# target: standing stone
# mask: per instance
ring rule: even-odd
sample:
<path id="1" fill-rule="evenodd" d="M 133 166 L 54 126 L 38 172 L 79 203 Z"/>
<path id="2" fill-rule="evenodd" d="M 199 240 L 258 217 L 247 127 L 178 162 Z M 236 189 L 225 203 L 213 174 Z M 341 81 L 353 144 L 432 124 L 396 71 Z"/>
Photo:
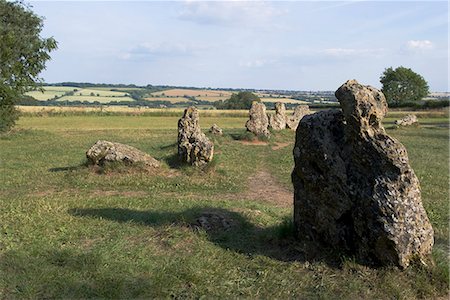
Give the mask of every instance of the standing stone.
<path id="1" fill-rule="evenodd" d="M 149 155 L 131 146 L 119 143 L 111 142 L 107 141 L 99 140 L 92 146 L 87 150 L 86 155 L 88 162 L 93 165 L 98 165 L 103 166 L 108 163 L 117 162 L 121 162 L 130 165 L 138 163 L 141 163 L 149 167 L 156 168 L 160 167 L 160 162 L 155 159 Z"/>
<path id="2" fill-rule="evenodd" d="M 402 126 L 409 126 L 413 125 L 418 124 L 418 120 L 416 115 L 410 114 L 408 114 L 403 118 L 394 122 L 395 125 Z"/>
<path id="3" fill-rule="evenodd" d="M 199 123 L 199 115 L 198 110 L 194 107 L 188 107 L 184 112 L 183 117 L 178 122 L 178 154 L 181 160 L 195 166 L 203 165 L 209 162 L 213 159 L 214 145 L 205 135 L 201 130 Z"/>
<path id="4" fill-rule="evenodd" d="M 209 130 L 209 132 L 215 135 L 219 135 L 221 136 L 223 135 L 223 131 L 218 125 L 214 124 L 213 124 Z"/>
<path id="5" fill-rule="evenodd" d="M 291 129 L 295 131 L 301 119 L 306 115 L 311 114 L 311 112 L 308 105 L 299 105 L 295 107 L 295 108 L 292 116 L 286 118 L 286 127 Z"/>
<path id="6" fill-rule="evenodd" d="M 374 87 L 360 85 L 356 80 L 349 80 L 334 93 L 340 102 L 342 110 L 328 110 L 305 116 L 301 121 L 296 132 L 296 140 L 294 150 L 295 167 L 292 173 L 292 179 L 294 187 L 294 222 L 298 236 L 311 239 L 319 243 L 350 252 L 359 259 L 369 263 L 384 265 L 396 265 L 406 269 L 412 259 L 423 259 L 431 253 L 433 242 L 433 230 L 421 201 L 419 181 L 410 165 L 405 147 L 396 140 L 386 134 L 381 122 L 387 111 L 387 105 L 384 95 Z"/>
<path id="7" fill-rule="evenodd" d="M 270 115 L 269 118 L 269 126 L 274 130 L 282 130 L 286 128 L 286 109 L 284 104 L 278 101 L 275 105 L 275 115 Z"/>
<path id="8" fill-rule="evenodd" d="M 270 137 L 270 133 L 268 129 L 269 124 L 265 106 L 263 103 L 254 101 L 251 108 L 249 112 L 249 119 L 246 124 L 247 131 L 251 132 L 257 136 L 261 136 Z"/>

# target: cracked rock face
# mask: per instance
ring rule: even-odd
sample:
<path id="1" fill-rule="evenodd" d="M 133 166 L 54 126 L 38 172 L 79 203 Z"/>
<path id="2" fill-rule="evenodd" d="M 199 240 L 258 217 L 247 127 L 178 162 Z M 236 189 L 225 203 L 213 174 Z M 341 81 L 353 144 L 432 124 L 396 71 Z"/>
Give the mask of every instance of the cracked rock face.
<path id="1" fill-rule="evenodd" d="M 286 127 L 291 129 L 295 131 L 301 119 L 306 115 L 311 114 L 311 112 L 309 108 L 309 106 L 305 105 L 297 105 L 294 110 L 293 115 L 286 118 Z"/>
<path id="2" fill-rule="evenodd" d="M 178 122 L 178 154 L 181 160 L 192 165 L 198 166 L 206 164 L 213 159 L 214 145 L 201 130 L 199 123 L 199 115 L 198 110 L 194 107 L 188 107 L 184 112 L 183 117 Z"/>
<path id="3" fill-rule="evenodd" d="M 286 113 L 286 109 L 284 104 L 278 101 L 275 105 L 275 115 L 270 115 L 269 118 L 269 125 L 272 129 L 277 131 L 282 130 L 286 128 L 286 118 L 287 120 Z"/>
<path id="4" fill-rule="evenodd" d="M 331 110 L 318 112 L 304 117 L 297 128 L 295 146 L 293 151 L 295 164 L 292 174 L 294 189 L 294 221 L 298 237 L 311 239 L 319 243 L 345 251 L 370 264 L 385 265 L 396 265 L 404 269 L 415 259 L 424 260 L 431 252 L 434 241 L 432 227 L 422 204 L 419 181 L 409 163 L 407 152 L 403 145 L 386 134 L 381 122 L 387 111 L 387 105 L 384 95 L 374 87 L 360 85 L 356 80 L 349 80 L 335 92 L 343 110 Z"/>
<path id="5" fill-rule="evenodd" d="M 264 104 L 260 102 L 252 102 L 252 106 L 249 112 L 249 119 L 246 124 L 247 131 L 251 132 L 257 136 L 261 136 L 270 137 L 270 133 L 268 129 L 269 124 L 268 117 L 266 113 L 266 108 Z"/>
<path id="6" fill-rule="evenodd" d="M 160 167 L 160 162 L 155 159 L 149 155 L 131 146 L 119 143 L 112 142 L 99 140 L 86 152 L 86 156 L 89 162 L 94 165 L 103 165 L 109 162 L 122 162 L 128 164 L 142 163 L 147 166 L 156 168 Z"/>

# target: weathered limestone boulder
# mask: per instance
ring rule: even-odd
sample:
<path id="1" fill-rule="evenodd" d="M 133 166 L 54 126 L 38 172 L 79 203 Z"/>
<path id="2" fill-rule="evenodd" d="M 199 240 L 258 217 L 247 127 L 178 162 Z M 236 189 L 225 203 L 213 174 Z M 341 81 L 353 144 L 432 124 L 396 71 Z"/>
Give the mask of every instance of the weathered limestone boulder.
<path id="1" fill-rule="evenodd" d="M 394 122 L 395 125 L 402 126 L 409 126 L 413 125 L 418 124 L 418 120 L 416 115 L 410 114 L 408 114 L 403 118 Z"/>
<path id="2" fill-rule="evenodd" d="M 266 108 L 264 104 L 260 102 L 252 102 L 252 106 L 249 112 L 249 119 L 245 125 L 248 131 L 258 136 L 270 137 L 270 133 L 268 129 L 269 124 L 268 119 L 266 112 Z"/>
<path id="3" fill-rule="evenodd" d="M 95 165 L 104 165 L 109 162 L 122 162 L 126 164 L 130 164 L 142 163 L 147 166 L 151 167 L 156 168 L 160 167 L 160 162 L 155 159 L 149 155 L 131 146 L 119 143 L 111 142 L 102 140 L 98 140 L 90 149 L 87 150 L 86 155 L 89 163 Z"/>
<path id="4" fill-rule="evenodd" d="M 298 237 L 311 239 L 320 244 L 347 251 L 361 260 L 370 264 L 389 265 L 393 264 L 403 268 L 407 267 L 411 260 L 424 258 L 430 254 L 433 246 L 433 230 L 421 201 L 419 181 L 409 163 L 406 149 L 401 143 L 386 134 L 381 122 L 387 111 L 387 105 L 384 95 L 374 87 L 360 85 L 356 80 L 349 80 L 334 93 L 340 102 L 342 110 L 331 110 L 318 112 L 304 117 L 297 128 L 295 146 L 293 150 L 295 165 L 292 175 L 294 190 L 294 221 Z"/>
<path id="5" fill-rule="evenodd" d="M 214 145 L 201 130 L 199 123 L 199 115 L 198 110 L 194 107 L 188 107 L 184 112 L 183 117 L 178 122 L 178 154 L 181 160 L 195 166 L 203 165 L 209 162 L 213 159 Z"/>
<path id="6" fill-rule="evenodd" d="M 295 108 L 292 116 L 287 117 L 286 122 L 286 127 L 291 129 L 295 131 L 301 119 L 306 115 L 311 114 L 311 112 L 308 105 L 299 105 L 295 107 Z"/>
<path id="7" fill-rule="evenodd" d="M 218 126 L 219 125 L 213 124 L 209 130 L 209 132 L 215 135 L 221 135 L 219 136 L 223 135 L 223 130 Z"/>
<path id="8" fill-rule="evenodd" d="M 274 130 L 282 130 L 286 128 L 286 118 L 287 120 L 286 113 L 286 109 L 284 104 L 280 102 L 276 102 L 278 103 L 275 103 L 275 115 L 270 115 L 269 118 L 269 126 Z"/>

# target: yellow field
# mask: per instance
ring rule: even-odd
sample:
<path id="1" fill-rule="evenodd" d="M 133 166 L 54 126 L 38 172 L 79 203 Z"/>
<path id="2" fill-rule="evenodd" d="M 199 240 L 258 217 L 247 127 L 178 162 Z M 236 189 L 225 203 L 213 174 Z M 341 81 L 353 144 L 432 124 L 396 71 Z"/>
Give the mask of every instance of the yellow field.
<path id="1" fill-rule="evenodd" d="M 144 107 L 112 106 L 107 106 L 104 105 L 100 106 L 17 106 L 18 110 L 24 113 L 43 113 L 66 112 L 107 112 L 130 113 L 143 113 L 154 112 L 179 113 L 181 117 L 184 110 L 184 108 L 150 108 Z M 230 111 L 218 110 L 202 110 L 202 112 L 206 113 L 213 116 L 216 115 L 218 116 L 224 114 L 224 112 L 231 114 L 244 115 L 248 115 L 248 110 L 234 110 Z"/>
<path id="2" fill-rule="evenodd" d="M 181 97 L 185 96 L 194 97 L 227 97 L 231 96 L 232 93 L 227 91 L 220 91 L 206 90 L 184 89 L 171 89 L 169 90 L 168 90 L 157 92 L 152 93 L 152 95 L 157 96 L 170 96 Z"/>
<path id="3" fill-rule="evenodd" d="M 200 97 L 195 97 L 197 101 L 198 100 L 205 101 L 214 102 L 222 100 L 225 100 L 230 98 L 230 96 L 204 96 Z"/>
<path id="4" fill-rule="evenodd" d="M 190 99 L 182 97 L 147 97 L 149 98 L 144 98 L 144 100 L 149 101 L 166 101 L 172 103 L 179 103 L 192 101 Z"/>
<path id="5" fill-rule="evenodd" d="M 116 97 L 96 96 L 91 96 L 85 95 L 87 96 L 81 96 L 76 95 L 72 96 L 65 96 L 56 100 L 59 102 L 66 101 L 72 102 L 73 101 L 85 101 L 93 103 L 94 102 L 105 103 L 114 102 L 127 101 L 131 102 L 135 100 L 129 97 Z"/>

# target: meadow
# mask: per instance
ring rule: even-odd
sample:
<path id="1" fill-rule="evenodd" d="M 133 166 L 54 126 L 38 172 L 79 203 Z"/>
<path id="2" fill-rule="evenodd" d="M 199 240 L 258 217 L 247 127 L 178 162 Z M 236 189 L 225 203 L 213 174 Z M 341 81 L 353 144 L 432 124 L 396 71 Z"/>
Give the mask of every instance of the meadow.
<path id="1" fill-rule="evenodd" d="M 247 112 L 200 111 L 200 122 L 205 132 L 214 122 L 224 129 L 224 137 L 214 137 L 208 134 L 215 143 L 215 157 L 212 165 L 202 170 L 180 165 L 176 159 L 177 121 L 181 115 L 181 110 L 152 111 L 144 113 L 116 112 L 55 112 L 29 111 L 23 115 L 14 131 L 0 137 L 0 171 L 3 176 L 0 190 L 0 299 L 61 298 L 245 298 L 370 299 L 392 299 L 445 298 L 449 289 L 449 219 L 448 186 L 449 144 L 448 113 L 418 114 L 423 126 L 393 129 L 392 120 L 408 112 L 391 112 L 386 121 L 387 132 L 402 142 L 408 150 L 410 161 L 421 183 L 423 202 L 435 231 L 434 264 L 427 266 L 416 264 L 403 271 L 392 267 L 374 268 L 359 264 L 352 258 L 328 249 L 317 249 L 313 245 L 297 242 L 292 237 L 292 187 L 289 176 L 293 166 L 292 151 L 294 132 L 287 130 L 274 133 L 267 143 L 242 142 Z M 84 166 L 85 151 L 100 138 L 132 145 L 150 154 L 163 163 L 160 174 L 154 174 L 138 169 L 113 168 L 98 172 Z M 198 217 L 211 211 L 222 215 L 232 224 L 228 230 L 205 230 L 195 226 Z"/>

